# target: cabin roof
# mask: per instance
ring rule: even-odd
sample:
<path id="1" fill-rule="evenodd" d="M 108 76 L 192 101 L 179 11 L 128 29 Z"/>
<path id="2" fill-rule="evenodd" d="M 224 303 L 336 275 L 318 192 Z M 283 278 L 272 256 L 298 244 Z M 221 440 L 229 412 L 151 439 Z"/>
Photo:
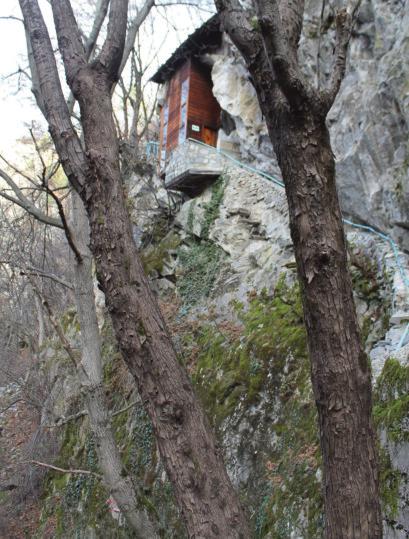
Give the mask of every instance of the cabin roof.
<path id="1" fill-rule="evenodd" d="M 188 58 L 216 50 L 221 46 L 221 42 L 222 34 L 220 28 L 220 22 L 218 14 L 215 14 L 189 36 L 174 52 L 170 57 L 158 70 L 151 79 L 154 83 L 162 84 L 171 78 L 177 70 Z"/>

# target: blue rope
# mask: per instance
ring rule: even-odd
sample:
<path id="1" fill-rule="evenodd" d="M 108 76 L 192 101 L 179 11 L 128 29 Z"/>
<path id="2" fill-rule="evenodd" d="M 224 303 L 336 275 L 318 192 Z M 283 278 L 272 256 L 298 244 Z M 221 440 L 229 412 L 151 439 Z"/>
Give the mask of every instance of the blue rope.
<path id="1" fill-rule="evenodd" d="M 389 236 L 378 231 L 371 226 L 355 223 L 343 217 L 344 224 L 373 233 L 384 241 L 388 242 L 392 249 L 396 264 L 403 282 L 407 289 L 409 295 L 409 279 L 401 262 L 398 247 L 395 241 Z M 219 149 L 192 138 L 188 138 L 187 140 L 198 144 L 208 148 L 222 155 L 242 168 L 251 172 L 253 172 L 272 182 L 280 187 L 284 188 L 284 183 L 278 179 L 262 171 L 258 170 L 251 166 L 241 162 L 227 153 Z M 409 323 L 408 323 L 404 332 L 402 335 L 396 350 L 399 350 L 403 345 L 405 339 L 409 332 Z"/>

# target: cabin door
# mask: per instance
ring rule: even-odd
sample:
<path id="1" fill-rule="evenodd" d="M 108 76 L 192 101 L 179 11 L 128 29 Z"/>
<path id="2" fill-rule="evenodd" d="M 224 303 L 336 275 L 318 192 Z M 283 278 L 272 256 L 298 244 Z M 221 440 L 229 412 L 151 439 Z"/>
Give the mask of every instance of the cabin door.
<path id="1" fill-rule="evenodd" d="M 214 130 L 204 126 L 203 131 L 203 142 L 208 145 L 216 147 L 217 137 L 217 132 Z"/>

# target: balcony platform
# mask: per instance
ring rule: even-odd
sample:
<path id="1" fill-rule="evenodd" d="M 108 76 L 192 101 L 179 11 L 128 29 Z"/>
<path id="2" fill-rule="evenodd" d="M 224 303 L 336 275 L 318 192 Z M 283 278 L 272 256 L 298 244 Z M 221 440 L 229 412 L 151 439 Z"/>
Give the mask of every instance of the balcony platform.
<path id="1" fill-rule="evenodd" d="M 188 139 L 173 150 L 166 164 L 165 171 L 165 187 L 168 189 L 186 192 L 189 194 L 196 194 L 201 191 L 224 172 L 226 168 L 226 159 L 222 154 L 217 153 L 216 148 L 210 147 L 194 140 Z"/>

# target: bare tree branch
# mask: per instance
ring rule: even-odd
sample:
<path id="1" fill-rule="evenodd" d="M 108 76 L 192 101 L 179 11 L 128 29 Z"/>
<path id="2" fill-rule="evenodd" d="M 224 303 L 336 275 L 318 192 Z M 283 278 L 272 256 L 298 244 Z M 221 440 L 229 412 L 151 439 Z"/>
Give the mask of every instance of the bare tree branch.
<path id="1" fill-rule="evenodd" d="M 71 290 L 73 290 L 72 284 L 57 275 L 50 273 L 38 268 L 29 266 L 21 269 L 21 275 L 27 275 L 40 276 L 51 280 Z"/>
<path id="2" fill-rule="evenodd" d="M 37 208 L 23 193 L 14 181 L 4 170 L 0 169 L 0 177 L 2 177 L 12 190 L 16 196 L 16 198 L 9 196 L 4 191 L 0 191 L 0 196 L 16 204 L 25 210 L 37 220 L 45 224 L 59 228 L 64 228 L 61 220 L 47 215 Z"/>
<path id="3" fill-rule="evenodd" d="M 41 292 L 35 282 L 34 279 L 27 275 L 30 283 L 40 299 L 42 304 L 46 311 L 50 321 L 60 340 L 62 345 L 73 365 L 76 369 L 80 367 L 80 363 L 79 359 L 77 355 L 66 338 L 63 330 L 60 324 L 56 319 L 47 300 Z"/>
<path id="4" fill-rule="evenodd" d="M 67 221 L 62 203 L 57 195 L 49 188 L 48 181 L 47 168 L 40 149 L 38 145 L 37 140 L 34 134 L 32 129 L 30 129 L 30 134 L 34 144 L 37 155 L 38 155 L 43 167 L 42 180 L 42 186 L 46 193 L 52 197 L 55 202 L 57 206 L 62 226 L 65 232 L 66 238 L 70 247 L 72 250 L 76 258 L 78 263 L 81 263 L 82 257 L 73 239 L 73 236 Z"/>
<path id="5" fill-rule="evenodd" d="M 96 5 L 93 26 L 90 33 L 88 38 L 85 44 L 85 52 L 87 61 L 89 61 L 95 49 L 96 43 L 103 23 L 105 19 L 107 13 L 110 0 L 98 0 L 97 7 Z"/>
<path id="6" fill-rule="evenodd" d="M 66 72 L 67 82 L 71 86 L 77 74 L 78 70 L 87 65 L 87 63 L 85 51 L 80 32 L 69 0 L 55 0 L 51 3 L 60 52 L 63 58 Z"/>
<path id="7" fill-rule="evenodd" d="M 126 32 L 128 4 L 128 0 L 111 0 L 110 6 L 109 19 L 106 39 L 102 47 L 101 53 L 96 60 L 102 64 L 107 71 L 112 83 L 117 82 L 120 72 L 119 70 L 124 51 Z"/>
<path id="8" fill-rule="evenodd" d="M 88 470 L 78 469 L 65 469 L 46 463 L 41 462 L 36 460 L 29 460 L 28 463 L 43 467 L 45 467 L 62 473 L 71 474 L 75 474 L 88 475 L 93 476 L 99 479 L 103 479 L 101 475 L 94 472 Z"/>
<path id="9" fill-rule="evenodd" d="M 328 89 L 322 90 L 320 96 L 326 112 L 330 109 L 338 93 L 340 86 L 345 74 L 348 46 L 350 40 L 352 27 L 352 18 L 346 9 L 342 9 L 337 12 L 336 19 L 336 34 L 335 55 L 335 59 L 330 82 Z"/>
<path id="10" fill-rule="evenodd" d="M 47 425 L 42 425 L 43 428 L 54 428 L 63 426 L 70 422 L 81 418 L 89 415 L 88 410 L 82 410 L 65 418 L 57 421 L 53 424 Z M 110 417 L 113 418 L 127 411 L 139 403 L 141 401 L 133 401 L 133 402 L 122 408 L 110 414 Z M 10 407 L 16 402 L 23 399 L 18 399 L 8 406 Z"/>
<path id="11" fill-rule="evenodd" d="M 38 76 L 41 83 L 40 87 L 45 116 L 48 122 L 51 134 L 66 174 L 72 185 L 80 191 L 85 182 L 85 176 L 88 166 L 79 138 L 71 122 L 70 116 L 62 90 L 52 46 L 45 23 L 38 5 L 38 0 L 19 0 L 20 6 L 24 16 Z"/>
<path id="12" fill-rule="evenodd" d="M 10 15 L 8 16 L 0 16 L 0 20 L 14 20 L 19 22 L 24 23 L 23 19 L 21 19 L 15 16 Z"/>
<path id="13" fill-rule="evenodd" d="M 134 46 L 138 30 L 141 26 L 149 14 L 151 10 L 155 4 L 155 0 L 145 0 L 145 2 L 135 18 L 132 21 L 129 29 L 125 44 L 122 58 L 120 66 L 118 72 L 120 76 L 128 60 L 130 54 Z"/>
<path id="14" fill-rule="evenodd" d="M 276 76 L 278 84 L 291 105 L 298 106 L 301 100 L 308 99 L 309 95 L 307 82 L 306 82 L 298 65 L 296 53 L 302 22 L 295 16 L 296 22 L 290 26 L 289 33 L 290 31 L 289 39 L 284 31 L 284 27 L 282 23 L 280 11 L 277 0 L 256 0 L 256 5 L 258 20 L 266 50 L 271 52 L 267 56 Z M 297 5 L 299 10 L 303 2 L 295 0 L 293 6 Z M 291 16 L 287 11 L 287 17 Z"/>

